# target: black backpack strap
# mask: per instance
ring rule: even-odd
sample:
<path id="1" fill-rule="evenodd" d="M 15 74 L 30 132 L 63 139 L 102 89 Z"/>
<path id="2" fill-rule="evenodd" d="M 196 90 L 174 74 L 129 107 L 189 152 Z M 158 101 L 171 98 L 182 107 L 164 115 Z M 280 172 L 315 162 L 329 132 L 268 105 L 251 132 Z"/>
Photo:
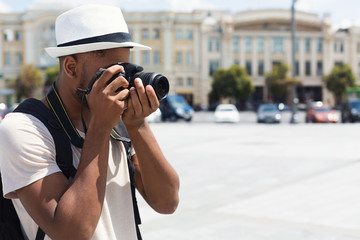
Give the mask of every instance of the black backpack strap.
<path id="1" fill-rule="evenodd" d="M 17 239 L 23 240 L 23 239 L 20 222 L 13 204 L 11 199 L 4 198 L 3 196 L 2 181 L 0 181 L 0 194 L 1 194 L 0 199 L 0 239 L 4 240 L 8 240 Z M 1 180 L 1 174 L 0 176 L 0 180 Z"/>
<path id="2" fill-rule="evenodd" d="M 131 141 L 130 141 L 128 133 L 124 124 L 122 120 L 120 120 L 116 126 L 113 129 L 111 136 L 116 139 L 122 141 L 123 144 L 126 150 L 127 156 L 127 160 L 128 164 L 131 187 L 131 191 L 132 197 L 133 207 L 136 226 L 137 236 L 138 240 L 142 239 L 139 227 L 140 223 L 141 225 L 141 220 L 138 206 L 136 197 L 135 184 L 135 167 L 131 158 Z"/>

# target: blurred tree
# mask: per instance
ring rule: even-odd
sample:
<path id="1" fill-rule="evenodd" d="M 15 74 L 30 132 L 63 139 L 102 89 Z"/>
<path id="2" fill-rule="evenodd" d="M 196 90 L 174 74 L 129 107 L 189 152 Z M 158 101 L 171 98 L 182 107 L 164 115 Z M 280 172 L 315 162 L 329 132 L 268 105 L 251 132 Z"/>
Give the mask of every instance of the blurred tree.
<path id="1" fill-rule="evenodd" d="M 352 71 L 351 67 L 347 64 L 340 64 L 342 65 L 338 65 L 334 66 L 330 74 L 323 77 L 323 80 L 328 90 L 334 94 L 336 104 L 340 104 L 343 100 L 344 95 L 346 87 L 351 87 L 355 86 L 355 76 Z"/>
<path id="2" fill-rule="evenodd" d="M 211 102 L 221 101 L 222 99 L 229 98 L 233 101 L 239 100 L 241 104 L 244 104 L 246 100 L 251 94 L 254 90 L 253 84 L 250 78 L 247 74 L 245 68 L 235 65 L 234 65 L 228 69 L 219 69 L 213 74 L 212 89 L 209 94 L 209 98 Z"/>
<path id="3" fill-rule="evenodd" d="M 31 65 L 26 65 L 22 67 L 22 72 L 18 77 L 16 80 L 15 91 L 16 91 L 17 99 L 18 102 L 21 102 L 22 98 L 27 98 L 31 96 L 36 88 L 40 87 L 43 81 L 42 78 L 42 74 L 41 70 L 34 67 L 34 65 L 30 64 Z"/>
<path id="4" fill-rule="evenodd" d="M 267 89 L 268 95 L 267 100 L 273 102 L 287 102 L 289 105 L 290 98 L 290 94 L 291 86 L 294 84 L 302 83 L 297 79 L 295 79 L 291 77 L 287 76 L 288 70 L 289 72 L 289 66 L 285 63 L 283 62 L 278 65 L 273 65 L 273 67 L 272 72 L 270 72 L 265 75 L 265 85 Z"/>
<path id="5" fill-rule="evenodd" d="M 59 72 L 59 64 L 55 65 L 57 66 L 47 68 L 45 72 L 45 78 L 44 89 L 44 93 L 46 94 L 48 90 L 51 86 L 57 79 Z"/>

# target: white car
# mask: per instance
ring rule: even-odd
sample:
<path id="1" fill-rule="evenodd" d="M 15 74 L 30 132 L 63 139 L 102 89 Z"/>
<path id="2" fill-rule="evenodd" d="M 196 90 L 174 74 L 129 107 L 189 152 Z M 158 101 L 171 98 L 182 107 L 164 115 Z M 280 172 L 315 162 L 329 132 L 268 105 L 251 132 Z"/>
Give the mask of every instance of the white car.
<path id="1" fill-rule="evenodd" d="M 240 121 L 240 116 L 239 112 L 234 104 L 221 104 L 216 107 L 214 115 L 215 115 L 215 121 L 218 122 L 227 122 L 236 123 Z"/>
<path id="2" fill-rule="evenodd" d="M 156 122 L 160 122 L 161 120 L 161 115 L 162 115 L 160 110 L 159 108 L 154 112 L 150 114 L 150 115 L 146 117 L 146 119 L 149 123 Z"/>

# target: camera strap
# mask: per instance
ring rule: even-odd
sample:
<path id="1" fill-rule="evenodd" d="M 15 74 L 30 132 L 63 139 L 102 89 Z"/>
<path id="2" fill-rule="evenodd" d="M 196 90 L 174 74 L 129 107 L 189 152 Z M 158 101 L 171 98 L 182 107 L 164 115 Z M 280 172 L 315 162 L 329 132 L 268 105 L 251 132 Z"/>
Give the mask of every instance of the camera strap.
<path id="1" fill-rule="evenodd" d="M 78 132 L 72 123 L 61 100 L 56 88 L 55 83 L 54 83 L 46 96 L 46 100 L 50 107 L 52 111 L 55 115 L 57 119 L 67 136 L 70 142 L 75 146 L 79 148 L 82 148 L 84 140 L 79 134 Z"/>

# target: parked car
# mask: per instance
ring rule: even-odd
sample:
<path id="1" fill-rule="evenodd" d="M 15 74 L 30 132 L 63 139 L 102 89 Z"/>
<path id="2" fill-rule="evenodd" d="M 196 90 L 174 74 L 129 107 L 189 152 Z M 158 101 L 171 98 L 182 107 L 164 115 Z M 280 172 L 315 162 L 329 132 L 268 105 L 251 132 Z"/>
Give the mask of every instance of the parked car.
<path id="1" fill-rule="evenodd" d="M 6 115 L 14 110 L 18 105 L 19 104 L 15 104 L 11 106 L 8 106 L 4 103 L 0 103 L 0 123 L 2 119 L 5 118 Z"/>
<path id="2" fill-rule="evenodd" d="M 194 114 L 194 109 L 190 106 L 182 95 L 168 95 L 167 97 L 162 100 L 161 100 L 160 104 L 161 116 L 162 121 L 164 121 L 168 119 L 171 121 L 176 121 L 179 119 L 183 119 L 190 122 Z"/>
<path id="3" fill-rule="evenodd" d="M 350 100 L 342 105 L 341 110 L 341 121 L 345 123 L 346 122 L 355 122 L 360 121 L 360 100 L 356 99 L 357 100 Z"/>
<path id="4" fill-rule="evenodd" d="M 282 118 L 281 113 L 276 104 L 272 104 L 268 103 L 267 104 L 263 104 L 259 106 L 257 113 L 257 122 L 260 123 L 280 123 Z"/>
<path id="5" fill-rule="evenodd" d="M 6 114 L 7 109 L 7 105 L 4 103 L 0 103 L 0 121 L 3 119 Z"/>
<path id="6" fill-rule="evenodd" d="M 161 117 L 162 115 L 160 110 L 159 108 L 154 112 L 150 114 L 150 115 L 146 117 L 147 122 L 151 122 L 149 123 L 155 122 L 159 122 L 161 121 Z"/>
<path id="7" fill-rule="evenodd" d="M 317 123 L 326 122 L 330 122 L 334 123 L 338 122 L 338 116 L 337 111 L 326 106 L 322 105 L 323 106 L 314 106 L 307 110 L 306 113 L 305 120 L 308 124 L 310 122 Z"/>
<path id="8" fill-rule="evenodd" d="M 229 122 L 236 123 L 240 121 L 240 115 L 235 105 L 231 104 L 219 104 L 216 108 L 214 114 L 216 123 L 217 122 Z"/>

